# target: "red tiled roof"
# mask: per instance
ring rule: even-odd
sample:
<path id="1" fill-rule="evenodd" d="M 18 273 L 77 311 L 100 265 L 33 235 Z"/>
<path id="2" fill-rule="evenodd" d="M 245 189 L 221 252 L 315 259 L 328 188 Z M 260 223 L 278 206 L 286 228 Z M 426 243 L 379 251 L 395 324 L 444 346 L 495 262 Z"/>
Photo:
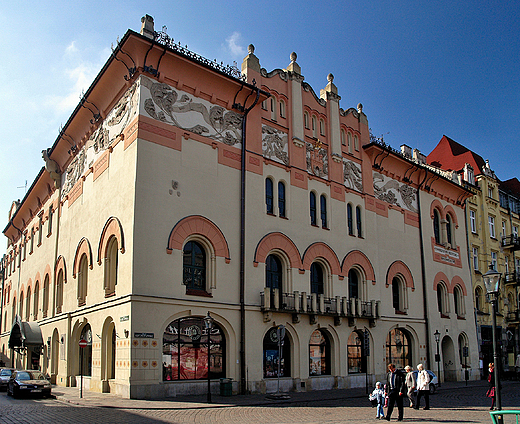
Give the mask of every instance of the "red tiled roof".
<path id="1" fill-rule="evenodd" d="M 520 181 L 515 177 L 500 183 L 500 188 L 504 190 L 507 190 L 516 195 L 520 195 Z"/>
<path id="2" fill-rule="evenodd" d="M 445 135 L 444 135 L 434 150 L 427 156 L 427 163 L 431 165 L 447 171 L 462 171 L 466 163 L 470 164 L 473 168 L 475 176 L 483 173 L 482 169 L 485 164 L 485 162 L 483 158 Z"/>

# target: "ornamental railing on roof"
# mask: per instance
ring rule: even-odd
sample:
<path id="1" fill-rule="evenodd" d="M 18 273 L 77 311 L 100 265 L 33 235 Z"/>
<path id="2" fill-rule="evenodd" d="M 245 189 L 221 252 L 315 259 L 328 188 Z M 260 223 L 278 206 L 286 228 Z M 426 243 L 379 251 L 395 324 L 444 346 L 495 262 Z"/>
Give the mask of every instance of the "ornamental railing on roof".
<path id="1" fill-rule="evenodd" d="M 226 74 L 232 77 L 243 81 L 245 80 L 245 76 L 238 67 L 236 62 L 234 60 L 233 65 L 226 65 L 222 62 L 218 63 L 216 59 L 212 61 L 188 49 L 187 46 L 182 46 L 180 42 L 176 43 L 173 38 L 168 35 L 166 26 L 163 26 L 161 32 L 154 31 L 154 41 L 163 45 L 185 56 L 206 66 L 208 66 L 218 71 Z"/>

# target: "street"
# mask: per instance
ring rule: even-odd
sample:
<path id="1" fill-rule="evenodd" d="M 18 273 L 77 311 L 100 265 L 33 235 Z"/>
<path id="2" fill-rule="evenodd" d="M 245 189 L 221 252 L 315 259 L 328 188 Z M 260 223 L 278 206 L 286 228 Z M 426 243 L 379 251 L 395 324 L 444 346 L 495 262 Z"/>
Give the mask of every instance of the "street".
<path id="1" fill-rule="evenodd" d="M 219 403 L 219 397 L 215 396 L 215 403 L 210 405 L 198 402 L 190 403 L 189 398 L 185 401 L 140 401 L 122 400 L 112 395 L 95 397 L 103 400 L 104 404 L 89 405 L 88 393 L 84 400 L 71 401 L 64 392 L 76 394 L 75 388 L 65 388 L 57 387 L 53 389 L 57 399 L 16 399 L 6 396 L 5 392 L 0 393 L 0 423 L 73 423 L 77 424 L 108 423 L 262 423 L 303 423 L 307 424 L 330 423 L 370 423 L 375 421 L 375 408 L 371 407 L 366 397 L 361 395 L 358 389 L 357 396 L 339 398 L 338 395 L 347 391 L 326 392 L 314 392 L 312 396 L 303 396 L 301 402 L 295 394 L 288 403 L 266 402 L 258 395 L 228 398 L 236 402 L 227 404 Z M 485 396 L 486 386 L 481 383 L 465 387 L 463 383 L 445 384 L 438 392 L 430 397 L 431 411 L 415 410 L 405 407 L 404 421 L 418 423 L 491 423 L 489 412 L 490 401 Z M 503 382 L 503 409 L 520 409 L 520 382 Z M 392 422 L 397 420 L 397 410 L 393 411 Z M 514 422 L 514 417 L 508 417 L 504 423 Z M 258 404 L 258 399 L 262 399 L 263 404 Z"/>

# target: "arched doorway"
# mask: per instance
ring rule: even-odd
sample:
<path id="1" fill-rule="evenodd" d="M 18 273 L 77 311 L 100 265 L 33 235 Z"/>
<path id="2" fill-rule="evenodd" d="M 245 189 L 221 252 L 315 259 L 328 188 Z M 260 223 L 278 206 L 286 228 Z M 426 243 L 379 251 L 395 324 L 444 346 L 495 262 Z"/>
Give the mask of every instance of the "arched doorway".
<path id="1" fill-rule="evenodd" d="M 407 365 L 413 366 L 411 339 L 410 334 L 405 329 L 399 328 L 394 328 L 388 333 L 386 343 L 386 360 L 387 364 L 394 363 L 397 369 L 402 369 Z"/>
<path id="2" fill-rule="evenodd" d="M 79 375 L 91 377 L 92 375 L 92 331 L 90 326 L 91 325 L 87 323 L 83 328 L 80 336 L 80 340 L 84 340 L 87 342 L 87 346 L 83 348 L 78 348 L 83 350 L 82 354 L 80 353 L 80 358 L 82 355 L 82 360 L 80 359 L 80 364 Z"/>
<path id="3" fill-rule="evenodd" d="M 444 381 L 457 381 L 457 362 L 455 352 L 455 348 L 452 340 L 449 336 L 445 336 L 442 340 L 441 346 L 442 352 L 443 370 L 444 377 Z"/>
<path id="4" fill-rule="evenodd" d="M 110 385 L 110 380 L 114 380 L 116 377 L 116 338 L 117 340 L 115 324 L 111 317 L 108 317 L 105 321 L 103 328 L 101 344 L 101 368 L 102 390 L 104 393 L 111 392 Z"/>
<path id="5" fill-rule="evenodd" d="M 59 334 L 57 329 L 55 328 L 52 335 L 51 344 L 51 350 L 50 354 L 51 360 L 51 381 L 53 384 L 57 384 L 57 378 L 59 370 L 59 362 L 60 354 L 59 356 L 60 344 L 60 339 Z"/>
<path id="6" fill-rule="evenodd" d="M 347 346 L 348 374 L 358 374 L 367 372 L 367 360 L 368 358 L 366 354 L 365 337 L 363 331 L 359 330 L 354 330 L 350 335 L 348 339 Z"/>

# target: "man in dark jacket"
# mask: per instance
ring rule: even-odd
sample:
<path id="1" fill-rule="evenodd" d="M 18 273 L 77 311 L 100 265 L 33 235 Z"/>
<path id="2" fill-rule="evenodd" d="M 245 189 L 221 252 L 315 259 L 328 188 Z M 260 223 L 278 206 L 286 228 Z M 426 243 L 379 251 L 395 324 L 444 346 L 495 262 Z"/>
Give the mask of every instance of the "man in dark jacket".
<path id="1" fill-rule="evenodd" d="M 386 416 L 386 420 L 389 421 L 395 404 L 397 404 L 398 412 L 398 421 L 402 421 L 404 412 L 403 403 L 403 398 L 406 392 L 406 383 L 404 374 L 400 371 L 396 369 L 395 365 L 392 363 L 388 365 L 388 370 L 386 386 L 386 392 L 388 395 L 388 407 Z"/>

